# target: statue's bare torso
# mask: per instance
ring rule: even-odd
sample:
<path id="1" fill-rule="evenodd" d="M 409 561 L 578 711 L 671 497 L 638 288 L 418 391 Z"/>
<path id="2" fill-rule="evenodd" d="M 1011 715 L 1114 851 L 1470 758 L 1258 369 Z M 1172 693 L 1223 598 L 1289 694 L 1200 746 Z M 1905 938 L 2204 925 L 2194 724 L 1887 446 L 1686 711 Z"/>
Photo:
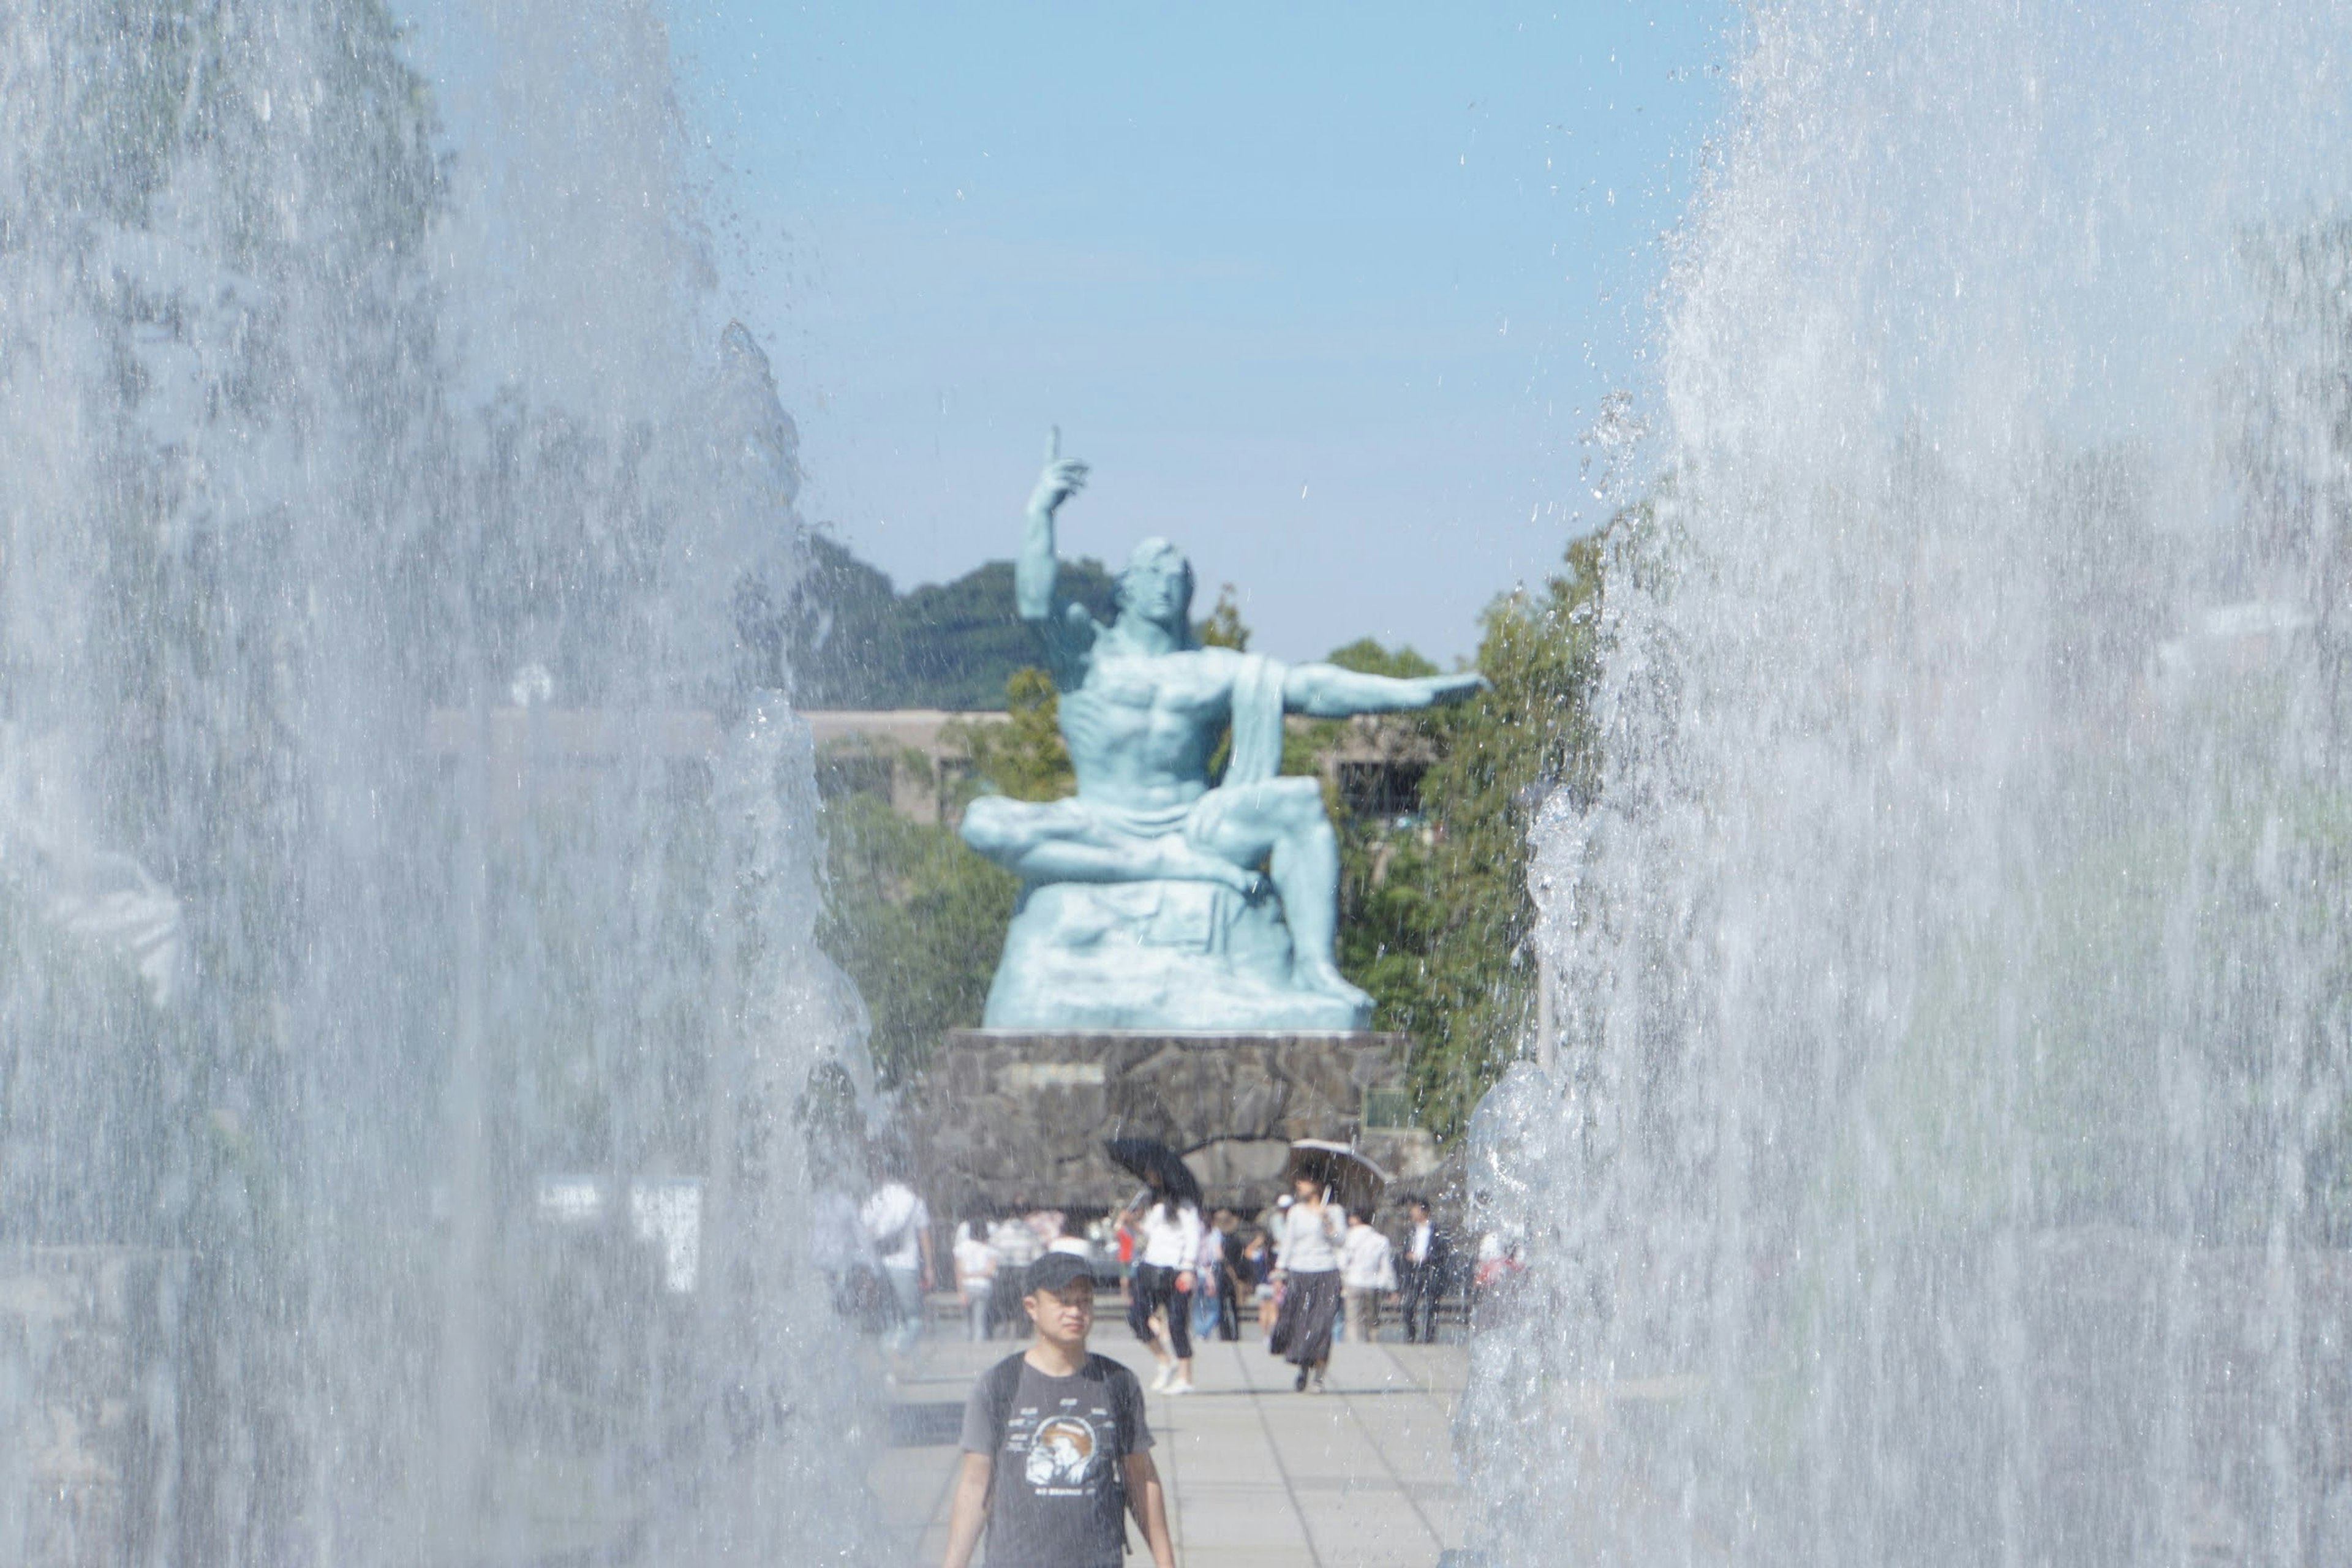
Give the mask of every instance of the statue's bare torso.
<path id="1" fill-rule="evenodd" d="M 1209 791 L 1208 765 L 1231 715 L 1233 689 L 1239 658 L 1228 649 L 1210 648 L 1123 656 L 1097 645 L 1081 682 L 1059 697 L 1059 723 L 1073 761 L 1080 797 L 1139 810 L 1191 803 Z"/>

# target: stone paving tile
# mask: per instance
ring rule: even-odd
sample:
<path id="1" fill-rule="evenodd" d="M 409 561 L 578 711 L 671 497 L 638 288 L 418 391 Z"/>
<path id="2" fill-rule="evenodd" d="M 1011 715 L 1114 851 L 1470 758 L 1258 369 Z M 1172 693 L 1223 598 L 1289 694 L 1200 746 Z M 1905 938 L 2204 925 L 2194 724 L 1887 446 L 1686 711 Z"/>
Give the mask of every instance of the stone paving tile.
<path id="1" fill-rule="evenodd" d="M 1400 1505 L 1376 1506 L 1370 1499 L 1334 1499 L 1307 1511 L 1309 1533 L 1319 1560 L 1331 1564 L 1354 1564 L 1378 1560 L 1414 1563 L 1424 1568 L 1434 1562 L 1443 1546 L 1415 1514 Z"/>
<path id="2" fill-rule="evenodd" d="M 1282 1488 L 1226 1492 L 1187 1490 L 1180 1500 L 1179 1516 L 1182 1523 L 1179 1547 L 1187 1552 L 1217 1552 L 1220 1562 L 1227 1549 L 1244 1548 L 1255 1551 L 1284 1550 L 1293 1553 L 1293 1561 L 1303 1560 L 1307 1552 L 1308 1536 L 1304 1521 L 1298 1517 Z"/>
<path id="3" fill-rule="evenodd" d="M 1351 1408 L 1364 1433 L 1389 1468 L 1405 1481 L 1454 1479 L 1450 1425 L 1425 1413 L 1403 1414 L 1380 1408 L 1368 1410 L 1359 1402 Z"/>

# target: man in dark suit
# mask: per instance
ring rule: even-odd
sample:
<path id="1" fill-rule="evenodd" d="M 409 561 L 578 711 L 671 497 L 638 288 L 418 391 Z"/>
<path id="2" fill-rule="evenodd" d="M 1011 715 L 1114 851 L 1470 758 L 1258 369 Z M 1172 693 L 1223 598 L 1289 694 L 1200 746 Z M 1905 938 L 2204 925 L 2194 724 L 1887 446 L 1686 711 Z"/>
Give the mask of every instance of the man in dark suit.
<path id="1" fill-rule="evenodd" d="M 1408 1200 L 1410 1225 L 1397 1261 L 1407 1342 L 1436 1342 L 1435 1322 L 1438 1305 L 1451 1280 L 1453 1263 L 1451 1240 L 1444 1229 L 1434 1225 L 1427 1200 L 1416 1195 Z"/>

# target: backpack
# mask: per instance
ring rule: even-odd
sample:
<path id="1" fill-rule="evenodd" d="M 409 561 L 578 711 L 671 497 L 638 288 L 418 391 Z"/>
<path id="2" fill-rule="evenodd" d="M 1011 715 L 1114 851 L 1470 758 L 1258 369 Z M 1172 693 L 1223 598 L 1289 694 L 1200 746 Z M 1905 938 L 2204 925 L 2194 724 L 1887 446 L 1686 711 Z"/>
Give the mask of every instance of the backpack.
<path id="1" fill-rule="evenodd" d="M 886 1258 L 898 1251 L 907 1244 L 915 1226 L 915 1218 L 920 1199 L 909 1190 L 901 1185 L 898 1189 L 904 1196 L 904 1204 L 898 1213 L 897 1222 L 889 1231 L 874 1238 L 873 1245 L 877 1258 Z"/>
<path id="2" fill-rule="evenodd" d="M 1132 1550 L 1127 1531 L 1130 1518 L 1126 1497 L 1124 1460 L 1131 1430 L 1131 1408 L 1139 1398 L 1139 1389 L 1125 1390 L 1117 1374 L 1126 1369 L 1098 1353 L 1091 1352 L 1078 1376 L 1104 1381 L 1110 1391 L 1108 1401 L 1114 1421 L 1112 1485 L 1121 1525 L 1122 1552 Z M 995 1364 L 983 1377 L 992 1435 L 991 1464 L 1000 1462 L 1025 1353 L 1017 1352 Z"/>

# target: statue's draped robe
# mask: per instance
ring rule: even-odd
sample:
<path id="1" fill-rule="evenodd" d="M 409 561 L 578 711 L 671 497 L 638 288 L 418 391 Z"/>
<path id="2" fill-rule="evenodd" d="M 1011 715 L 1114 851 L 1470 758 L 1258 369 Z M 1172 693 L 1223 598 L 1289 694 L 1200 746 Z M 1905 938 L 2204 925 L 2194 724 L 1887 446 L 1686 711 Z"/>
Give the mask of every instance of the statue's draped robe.
<path id="1" fill-rule="evenodd" d="M 1284 740 L 1283 693 L 1287 667 L 1264 656 L 1243 654 L 1232 697 L 1232 745 L 1223 786 L 1260 783 L 1278 775 Z"/>

